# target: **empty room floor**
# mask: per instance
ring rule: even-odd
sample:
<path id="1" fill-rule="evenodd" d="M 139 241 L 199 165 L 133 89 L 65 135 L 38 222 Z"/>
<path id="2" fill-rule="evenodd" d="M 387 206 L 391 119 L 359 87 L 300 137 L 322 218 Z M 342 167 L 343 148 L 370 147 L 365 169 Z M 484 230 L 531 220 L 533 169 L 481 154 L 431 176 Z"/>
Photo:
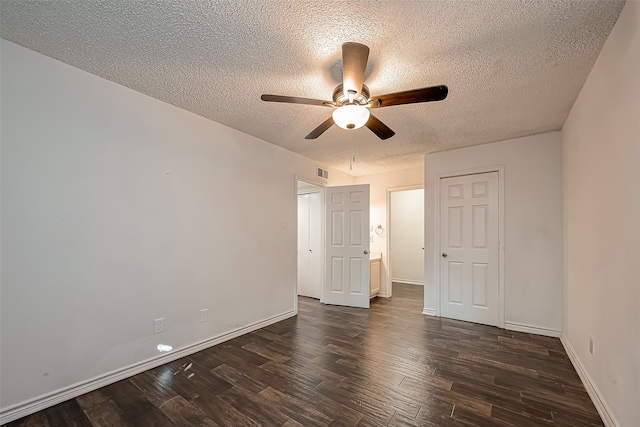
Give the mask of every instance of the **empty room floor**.
<path id="1" fill-rule="evenodd" d="M 374 298 L 369 310 L 323 305 L 314 299 L 299 297 L 299 315 L 76 398 L 11 423 L 7 426 L 218 426 L 328 426 L 603 426 L 602 422 L 558 339 L 504 330 L 492 327 L 422 315 L 422 286 L 393 284 L 393 298 Z"/>

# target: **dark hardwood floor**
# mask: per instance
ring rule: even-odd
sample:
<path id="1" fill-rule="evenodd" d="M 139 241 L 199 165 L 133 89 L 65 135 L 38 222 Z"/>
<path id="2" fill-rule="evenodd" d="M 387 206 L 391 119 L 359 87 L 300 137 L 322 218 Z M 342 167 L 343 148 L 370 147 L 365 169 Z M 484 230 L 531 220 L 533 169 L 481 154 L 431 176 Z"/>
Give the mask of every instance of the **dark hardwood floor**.
<path id="1" fill-rule="evenodd" d="M 394 284 L 392 299 L 375 298 L 370 310 L 325 306 L 312 299 L 301 297 L 297 316 L 87 394 L 9 424 L 15 426 L 317 426 L 325 425 L 344 426 L 603 426 L 602 422 L 558 339 L 502 330 L 497 328 L 422 315 L 422 287 Z"/>

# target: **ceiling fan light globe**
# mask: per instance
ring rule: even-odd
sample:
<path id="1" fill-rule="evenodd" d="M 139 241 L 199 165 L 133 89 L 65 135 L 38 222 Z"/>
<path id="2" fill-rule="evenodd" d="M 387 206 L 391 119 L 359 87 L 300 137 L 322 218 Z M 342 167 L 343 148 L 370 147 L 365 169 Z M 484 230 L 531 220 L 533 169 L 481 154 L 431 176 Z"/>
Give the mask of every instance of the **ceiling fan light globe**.
<path id="1" fill-rule="evenodd" d="M 370 114 L 369 110 L 365 107 L 357 105 L 345 105 L 333 111 L 332 117 L 336 125 L 347 130 L 351 130 L 360 128 L 366 124 L 369 118 Z"/>

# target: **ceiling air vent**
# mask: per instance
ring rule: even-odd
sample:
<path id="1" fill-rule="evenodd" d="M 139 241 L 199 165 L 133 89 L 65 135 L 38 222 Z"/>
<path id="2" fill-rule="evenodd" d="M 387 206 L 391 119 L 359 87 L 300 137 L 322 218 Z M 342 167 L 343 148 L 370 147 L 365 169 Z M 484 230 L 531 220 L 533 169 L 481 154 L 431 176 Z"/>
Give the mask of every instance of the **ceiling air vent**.
<path id="1" fill-rule="evenodd" d="M 328 179 L 328 171 L 318 167 L 317 170 L 317 177 L 325 179 Z"/>

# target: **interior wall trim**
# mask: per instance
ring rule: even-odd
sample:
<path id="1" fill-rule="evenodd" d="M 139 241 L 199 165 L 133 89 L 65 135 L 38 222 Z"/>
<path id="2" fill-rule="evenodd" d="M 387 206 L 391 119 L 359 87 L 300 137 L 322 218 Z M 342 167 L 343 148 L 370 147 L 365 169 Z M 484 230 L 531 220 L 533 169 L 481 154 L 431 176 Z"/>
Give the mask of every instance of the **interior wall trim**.
<path id="1" fill-rule="evenodd" d="M 422 314 L 436 317 L 436 310 L 432 308 L 424 307 L 422 313 Z"/>
<path id="2" fill-rule="evenodd" d="M 192 354 L 253 331 L 297 315 L 297 310 L 291 310 L 256 322 L 187 346 L 113 371 L 37 397 L 0 410 L 0 426 L 5 424 L 76 397 L 148 370 Z"/>
<path id="3" fill-rule="evenodd" d="M 515 331 L 540 335 L 552 337 L 561 337 L 561 331 L 559 330 L 548 328 L 525 324 L 514 322 L 505 321 L 504 326 L 505 329 Z"/>
<path id="4" fill-rule="evenodd" d="M 397 278 L 393 278 L 392 281 L 393 282 L 405 284 L 414 285 L 424 286 L 424 281 L 418 281 L 414 280 Z"/>
<path id="5" fill-rule="evenodd" d="M 577 372 L 588 394 L 595 406 L 606 427 L 619 427 L 620 425 L 616 420 L 611 410 L 602 397 L 601 393 L 589 375 L 574 349 L 564 334 L 561 334 L 560 340 L 569 358 Z"/>

